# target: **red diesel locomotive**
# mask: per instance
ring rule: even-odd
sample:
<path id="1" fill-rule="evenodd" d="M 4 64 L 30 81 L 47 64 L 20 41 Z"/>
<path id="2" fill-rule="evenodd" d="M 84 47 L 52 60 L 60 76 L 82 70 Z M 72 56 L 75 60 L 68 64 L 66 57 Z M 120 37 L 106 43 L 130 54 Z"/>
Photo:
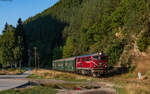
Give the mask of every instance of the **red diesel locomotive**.
<path id="1" fill-rule="evenodd" d="M 98 76 L 101 74 L 107 73 L 106 72 L 108 68 L 108 56 L 103 53 L 95 53 L 93 54 L 85 55 L 74 57 L 63 59 L 54 60 L 52 65 L 53 69 L 62 71 L 75 72 L 81 74 L 87 75 Z"/>

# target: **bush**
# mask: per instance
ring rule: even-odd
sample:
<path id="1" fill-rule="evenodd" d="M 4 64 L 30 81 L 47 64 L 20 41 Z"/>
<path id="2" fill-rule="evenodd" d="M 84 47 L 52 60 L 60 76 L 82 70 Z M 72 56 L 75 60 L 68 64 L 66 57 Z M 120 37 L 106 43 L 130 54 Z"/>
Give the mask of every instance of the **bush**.
<path id="1" fill-rule="evenodd" d="M 106 52 L 109 57 L 109 66 L 113 66 L 113 65 L 117 64 L 117 63 L 119 60 L 121 54 L 122 54 L 124 47 L 124 45 L 120 43 L 116 43 L 116 44 L 111 45 L 107 50 Z"/>
<path id="2" fill-rule="evenodd" d="M 14 71 L 17 69 L 11 68 L 8 69 L 9 72 Z"/>
<path id="3" fill-rule="evenodd" d="M 150 44 L 149 38 L 150 40 L 149 32 L 147 31 L 145 32 L 143 32 L 137 41 L 137 44 L 138 48 L 141 52 L 145 52 L 148 47 Z"/>

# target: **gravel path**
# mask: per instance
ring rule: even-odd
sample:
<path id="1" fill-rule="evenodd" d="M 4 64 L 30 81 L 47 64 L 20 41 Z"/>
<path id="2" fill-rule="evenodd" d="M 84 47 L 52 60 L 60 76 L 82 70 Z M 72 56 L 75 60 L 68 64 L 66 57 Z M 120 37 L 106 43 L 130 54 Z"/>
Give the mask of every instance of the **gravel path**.
<path id="1" fill-rule="evenodd" d="M 33 71 L 29 70 L 24 73 L 20 75 L 0 75 L 0 91 L 5 90 L 16 88 L 24 85 L 28 83 L 29 83 L 29 81 L 25 79 L 23 79 L 32 74 L 32 72 Z"/>
<path id="2" fill-rule="evenodd" d="M 26 80 L 22 80 L 8 79 L 0 79 L 0 91 L 5 90 L 11 89 L 24 85 L 28 83 L 28 81 Z"/>

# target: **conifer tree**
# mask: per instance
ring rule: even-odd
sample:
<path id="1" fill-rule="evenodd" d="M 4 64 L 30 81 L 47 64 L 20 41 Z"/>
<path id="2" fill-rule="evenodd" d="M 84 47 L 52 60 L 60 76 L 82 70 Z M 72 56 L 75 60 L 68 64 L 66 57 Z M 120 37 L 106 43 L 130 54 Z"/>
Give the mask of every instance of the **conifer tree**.
<path id="1" fill-rule="evenodd" d="M 2 32 L 3 33 L 7 31 L 8 27 L 8 23 L 6 22 L 4 29 Z"/>
<path id="2" fill-rule="evenodd" d="M 25 39 L 26 41 L 23 27 L 23 23 L 21 19 L 22 18 L 19 18 L 17 28 L 16 26 L 15 35 L 14 33 L 15 38 L 16 52 L 15 53 L 19 55 L 16 56 L 16 60 L 21 60 L 19 61 L 20 63 L 18 64 L 25 63 L 26 62 L 27 64 L 27 47 L 26 43 Z"/>

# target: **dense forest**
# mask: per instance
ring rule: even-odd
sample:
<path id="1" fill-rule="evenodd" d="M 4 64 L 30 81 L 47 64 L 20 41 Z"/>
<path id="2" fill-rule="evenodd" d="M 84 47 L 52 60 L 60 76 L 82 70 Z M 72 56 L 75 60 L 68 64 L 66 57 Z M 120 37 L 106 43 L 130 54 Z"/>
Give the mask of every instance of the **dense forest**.
<path id="1" fill-rule="evenodd" d="M 25 33 L 23 29 L 23 23 L 21 19 L 19 17 L 18 23 L 16 27 L 11 26 L 13 25 L 8 25 L 6 22 L 5 27 L 5 29 L 4 27 L 3 33 L 4 34 L 0 35 L 0 63 L 5 67 L 10 66 L 11 68 L 13 67 L 17 68 L 20 67 L 20 69 L 22 65 L 26 65 L 28 61 L 27 48 L 26 40 L 25 35 Z"/>
<path id="2" fill-rule="evenodd" d="M 150 38 L 150 9 L 150 1 L 146 0 L 60 0 L 58 3 L 33 17 L 28 18 L 27 20 L 23 22 L 23 29 L 25 33 L 26 38 L 27 48 L 34 52 L 34 47 L 36 47 L 39 54 L 40 60 L 40 66 L 51 66 L 51 61 L 55 59 L 64 58 L 80 55 L 87 54 L 104 51 L 109 57 L 109 65 L 117 64 L 117 62 L 120 62 L 120 65 L 124 66 L 128 65 L 132 56 L 131 50 L 137 47 L 140 52 L 145 52 L 150 44 L 149 38 Z M 34 60 L 32 57 L 32 61 Z"/>

